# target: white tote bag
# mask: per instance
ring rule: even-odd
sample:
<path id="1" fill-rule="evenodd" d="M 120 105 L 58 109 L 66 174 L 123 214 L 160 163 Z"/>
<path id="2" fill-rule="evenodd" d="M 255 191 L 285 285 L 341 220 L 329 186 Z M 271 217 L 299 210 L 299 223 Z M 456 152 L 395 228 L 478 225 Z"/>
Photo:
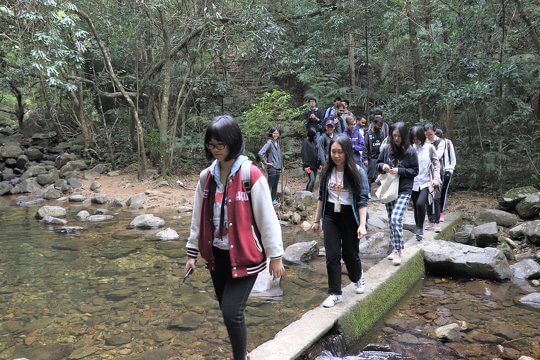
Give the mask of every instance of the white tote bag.
<path id="1" fill-rule="evenodd" d="M 399 175 L 395 175 L 387 173 L 379 175 L 376 181 L 381 183 L 376 192 L 377 197 L 383 204 L 389 203 L 396 200 L 398 196 L 399 186 Z"/>

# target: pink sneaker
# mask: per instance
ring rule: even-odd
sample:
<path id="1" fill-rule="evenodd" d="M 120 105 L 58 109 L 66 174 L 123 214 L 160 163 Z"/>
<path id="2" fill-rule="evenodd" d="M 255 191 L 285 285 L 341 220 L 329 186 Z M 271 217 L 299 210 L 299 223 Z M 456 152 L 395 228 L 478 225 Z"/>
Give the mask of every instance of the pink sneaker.
<path id="1" fill-rule="evenodd" d="M 444 218 L 445 220 L 444 214 L 442 211 L 440 214 L 440 222 L 444 222 L 445 221 Z"/>

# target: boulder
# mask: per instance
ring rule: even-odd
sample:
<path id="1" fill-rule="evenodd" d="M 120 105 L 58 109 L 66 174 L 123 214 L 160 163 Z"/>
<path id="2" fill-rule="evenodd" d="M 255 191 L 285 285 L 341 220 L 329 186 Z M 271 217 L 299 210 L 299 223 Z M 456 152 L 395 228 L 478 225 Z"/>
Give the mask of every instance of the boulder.
<path id="1" fill-rule="evenodd" d="M 532 259 L 524 259 L 515 264 L 511 265 L 510 267 L 512 271 L 515 278 L 522 279 L 535 279 L 540 278 L 540 266 L 537 262 Z"/>
<path id="2" fill-rule="evenodd" d="M 17 159 L 21 154 L 22 156 L 23 152 L 22 148 L 18 145 L 12 144 L 7 144 L 9 145 L 0 146 L 0 160 L 4 160 L 8 158 L 10 158 Z"/>
<path id="3" fill-rule="evenodd" d="M 506 258 L 502 252 L 494 248 L 481 248 L 445 241 L 423 241 L 420 246 L 428 270 L 437 273 L 442 273 L 448 276 L 453 274 L 462 276 L 479 278 L 500 280 L 510 278 L 512 272 Z"/>
<path id="4" fill-rule="evenodd" d="M 144 214 L 136 217 L 132 220 L 128 227 L 128 228 L 151 229 L 163 227 L 165 225 L 165 221 L 161 218 L 155 216 L 151 214 Z"/>
<path id="5" fill-rule="evenodd" d="M 522 187 L 516 188 L 509 190 L 503 195 L 501 199 L 499 199 L 499 204 L 503 209 L 508 210 L 513 210 L 518 203 L 522 200 L 529 194 L 533 194 L 539 192 L 536 188 L 532 186 Z"/>
<path id="6" fill-rule="evenodd" d="M 19 169 L 24 170 L 28 167 L 30 162 L 27 156 L 23 154 L 18 157 L 16 163 L 16 167 Z"/>
<path id="7" fill-rule="evenodd" d="M 45 203 L 45 199 L 40 198 L 36 199 L 25 196 L 18 196 L 16 200 L 16 205 L 23 207 L 40 206 L 44 204 Z"/>
<path id="8" fill-rule="evenodd" d="M 307 221 L 304 221 L 301 225 L 301 227 L 304 231 L 308 231 L 311 230 L 312 224 Z"/>
<path id="9" fill-rule="evenodd" d="M 90 190 L 96 192 L 101 188 L 101 183 L 100 183 L 97 181 L 93 181 L 90 186 Z"/>
<path id="10" fill-rule="evenodd" d="M 109 169 L 109 166 L 105 164 L 97 164 L 90 170 L 89 171 L 94 174 L 99 175 L 107 173 Z"/>
<path id="11" fill-rule="evenodd" d="M 472 234 L 477 246 L 481 247 L 496 246 L 498 243 L 498 233 L 497 224 L 494 222 L 490 222 L 474 227 Z"/>
<path id="12" fill-rule="evenodd" d="M 301 216 L 298 212 L 294 212 L 291 217 L 290 220 L 291 223 L 297 225 L 295 224 L 300 224 L 302 220 Z"/>
<path id="13" fill-rule="evenodd" d="M 62 226 L 64 227 L 56 228 L 54 230 L 55 232 L 69 234 L 73 234 L 78 233 L 83 230 L 84 230 L 84 228 L 79 226 Z"/>
<path id="14" fill-rule="evenodd" d="M 56 225 L 63 226 L 67 224 L 67 220 L 51 216 L 46 216 L 41 219 L 40 222 L 46 225 Z"/>
<path id="15" fill-rule="evenodd" d="M 99 205 L 105 204 L 109 201 L 108 200 L 107 196 L 103 195 L 98 195 L 91 198 L 91 203 L 96 204 L 101 204 Z"/>
<path id="16" fill-rule="evenodd" d="M 7 182 L 0 182 L 0 196 L 7 195 L 9 195 L 11 190 L 12 190 L 13 186 Z"/>
<path id="17" fill-rule="evenodd" d="M 30 179 L 26 179 L 22 180 L 20 184 L 18 185 L 21 193 L 32 193 L 37 191 L 41 189 L 41 187 L 37 182 L 35 178 L 28 178 Z"/>
<path id="18" fill-rule="evenodd" d="M 110 206 L 115 207 L 123 207 L 124 205 L 123 201 L 119 200 L 121 199 L 113 198 L 111 201 Z"/>
<path id="19" fill-rule="evenodd" d="M 67 212 L 65 208 L 58 206 L 44 206 L 40 208 L 39 208 L 36 214 L 36 218 L 41 219 L 45 217 L 45 216 L 60 217 L 66 217 Z"/>
<path id="20" fill-rule="evenodd" d="M 388 249 L 390 245 L 390 240 L 389 236 L 386 236 L 384 232 L 377 232 L 369 237 L 367 240 L 360 240 L 359 246 L 360 256 L 363 258 L 368 258 L 384 256 L 387 254 Z"/>
<path id="21" fill-rule="evenodd" d="M 521 239 L 524 235 L 523 233 L 524 223 L 523 223 L 511 228 L 508 232 L 508 233 L 511 239 L 516 240 L 517 240 Z"/>
<path id="22" fill-rule="evenodd" d="M 519 218 L 514 214 L 502 210 L 494 209 L 487 209 L 480 213 L 476 221 L 479 224 L 492 222 L 496 222 L 497 225 L 508 227 L 512 227 L 519 222 Z"/>
<path id="23" fill-rule="evenodd" d="M 317 197 L 312 192 L 306 191 L 297 191 L 294 195 L 294 201 L 297 203 L 302 203 L 306 205 L 306 206 L 310 206 L 316 203 L 317 201 Z"/>
<path id="24" fill-rule="evenodd" d="M 76 194 L 69 196 L 68 200 L 70 201 L 68 202 L 75 202 L 79 203 L 85 201 L 86 199 L 87 198 L 83 195 L 81 194 Z"/>
<path id="25" fill-rule="evenodd" d="M 77 156 L 74 154 L 65 153 L 60 155 L 55 159 L 55 164 L 54 164 L 57 169 L 61 169 L 64 166 L 70 161 L 72 161 L 77 160 Z"/>
<path id="26" fill-rule="evenodd" d="M 521 304 L 532 307 L 536 309 L 540 309 L 540 292 L 534 292 L 536 293 L 531 293 L 527 295 L 520 298 L 519 301 Z"/>
<path id="27" fill-rule="evenodd" d="M 28 167 L 28 168 L 23 174 L 21 177 L 22 179 L 26 179 L 34 177 L 36 177 L 41 174 L 45 174 L 48 172 L 44 165 L 35 165 Z"/>
<path id="28" fill-rule="evenodd" d="M 533 244 L 540 245 L 540 220 L 536 220 L 534 221 L 530 221 L 523 224 L 523 228 L 522 231 L 524 236 L 527 240 L 529 242 Z"/>
<path id="29" fill-rule="evenodd" d="M 109 220 L 113 219 L 113 216 L 111 215 L 89 215 L 85 220 L 85 221 L 96 222 L 100 222 Z"/>
<path id="30" fill-rule="evenodd" d="M 170 228 L 167 228 L 167 229 L 159 231 L 156 235 L 158 238 L 164 241 L 177 240 L 179 237 L 178 233 L 174 230 Z"/>
<path id="31" fill-rule="evenodd" d="M 474 229 L 474 225 L 464 225 L 460 230 L 455 233 L 453 238 L 454 242 L 468 245 L 472 245 L 474 239 L 472 234 Z"/>
<path id="32" fill-rule="evenodd" d="M 78 178 L 74 177 L 70 177 L 67 179 L 67 183 L 74 189 L 78 189 L 82 188 L 82 183 Z"/>
<path id="33" fill-rule="evenodd" d="M 30 161 L 34 161 L 38 162 L 43 158 L 43 154 L 38 148 L 34 147 L 30 147 L 25 150 L 24 149 L 24 154 L 27 156 Z"/>
<path id="34" fill-rule="evenodd" d="M 512 260 L 513 258 L 512 248 L 510 246 L 508 242 L 504 241 L 504 237 L 501 237 L 499 241 L 499 246 L 498 244 L 497 249 L 501 251 L 505 256 L 507 259 L 508 260 Z"/>
<path id="35" fill-rule="evenodd" d="M 16 166 L 16 161 L 18 160 L 11 158 L 9 158 L 4 160 L 4 165 L 9 168 L 15 168 Z"/>
<path id="36" fill-rule="evenodd" d="M 535 193 L 529 194 L 521 201 L 517 204 L 515 209 L 519 216 L 525 219 L 532 219 L 538 217 L 540 210 L 540 191 Z"/>
<path id="37" fill-rule="evenodd" d="M 53 184 L 59 179 L 59 175 L 57 171 L 52 171 L 50 172 L 37 175 L 36 179 L 37 183 L 41 185 L 42 186 Z"/>
<path id="38" fill-rule="evenodd" d="M 65 193 L 71 192 L 73 189 L 68 183 L 65 179 L 57 179 L 59 180 L 55 181 L 54 187 L 59 190 Z"/>
<path id="39" fill-rule="evenodd" d="M 460 338 L 460 327 L 457 323 L 452 323 L 435 329 L 435 334 L 437 338 L 442 340 L 443 341 L 458 341 Z"/>
<path id="40" fill-rule="evenodd" d="M 85 160 L 71 160 L 66 163 L 60 170 L 62 174 L 64 174 L 77 170 L 83 170 L 87 169 L 88 166 Z"/>
<path id="41" fill-rule="evenodd" d="M 309 261 L 313 259 L 318 256 L 318 246 L 316 241 L 312 241 L 308 242 L 302 242 L 293 244 L 287 247 L 284 254 L 283 259 L 286 262 L 294 264 L 301 264 Z"/>
<path id="42" fill-rule="evenodd" d="M 147 197 L 144 193 L 140 193 L 130 197 L 127 201 L 126 204 L 130 209 L 134 209 L 135 210 L 143 208 L 145 203 L 147 199 Z"/>
<path id="43" fill-rule="evenodd" d="M 6 168 L 1 172 L 0 177 L 3 181 L 9 181 L 15 178 L 15 174 L 12 168 Z"/>
<path id="44" fill-rule="evenodd" d="M 76 215 L 77 218 L 81 221 L 86 221 L 86 220 L 90 215 L 90 213 L 89 212 L 85 210 L 80 210 Z"/>
<path id="45" fill-rule="evenodd" d="M 44 199 L 49 200 L 53 200 L 61 198 L 63 194 L 62 193 L 61 191 L 54 188 L 55 187 L 50 187 L 52 188 L 47 189 L 44 195 L 43 196 Z"/>

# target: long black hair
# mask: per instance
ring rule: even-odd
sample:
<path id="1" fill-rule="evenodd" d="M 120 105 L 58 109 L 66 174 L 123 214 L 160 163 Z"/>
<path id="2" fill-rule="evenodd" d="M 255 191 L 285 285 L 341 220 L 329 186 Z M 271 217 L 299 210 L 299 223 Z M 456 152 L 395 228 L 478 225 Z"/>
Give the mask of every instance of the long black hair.
<path id="1" fill-rule="evenodd" d="M 405 154 L 410 148 L 409 136 L 407 128 L 404 122 L 398 122 L 393 124 L 390 128 L 389 135 L 390 139 L 390 153 L 400 156 Z M 397 130 L 399 132 L 401 139 L 401 143 L 398 147 L 393 140 L 393 132 Z"/>
<path id="2" fill-rule="evenodd" d="M 212 123 L 207 127 L 204 139 L 204 144 L 207 145 L 212 138 L 227 145 L 229 152 L 225 160 L 228 161 L 236 158 L 244 152 L 244 145 L 243 138 L 240 127 L 234 119 L 229 115 L 221 115 L 213 118 Z M 207 159 L 209 160 L 213 159 L 213 154 L 205 145 L 205 154 Z"/>
<path id="3" fill-rule="evenodd" d="M 425 144 L 426 138 L 423 126 L 419 125 L 417 125 L 410 129 L 410 144 L 412 145 L 414 142 L 414 138 L 418 139 L 421 143 L 422 147 Z"/>
<path id="4" fill-rule="evenodd" d="M 321 184 L 326 184 L 328 176 L 329 176 L 336 165 L 332 159 L 331 154 L 331 149 L 333 144 L 336 143 L 340 145 L 345 155 L 344 174 L 344 182 L 353 193 L 359 193 L 362 185 L 363 184 L 360 173 L 354 160 L 352 143 L 349 137 L 345 134 L 339 134 L 338 136 L 334 136 L 329 145 L 328 155 L 328 159 L 322 171 Z"/>

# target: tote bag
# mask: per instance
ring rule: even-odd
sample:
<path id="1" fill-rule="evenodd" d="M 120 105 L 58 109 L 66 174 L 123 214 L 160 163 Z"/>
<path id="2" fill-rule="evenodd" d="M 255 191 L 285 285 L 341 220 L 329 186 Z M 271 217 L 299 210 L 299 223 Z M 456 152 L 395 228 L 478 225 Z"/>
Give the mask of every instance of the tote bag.
<path id="1" fill-rule="evenodd" d="M 398 196 L 399 186 L 399 175 L 395 175 L 387 173 L 379 175 L 376 181 L 380 181 L 381 183 L 376 192 L 377 197 L 383 204 L 389 203 L 396 200 Z"/>

